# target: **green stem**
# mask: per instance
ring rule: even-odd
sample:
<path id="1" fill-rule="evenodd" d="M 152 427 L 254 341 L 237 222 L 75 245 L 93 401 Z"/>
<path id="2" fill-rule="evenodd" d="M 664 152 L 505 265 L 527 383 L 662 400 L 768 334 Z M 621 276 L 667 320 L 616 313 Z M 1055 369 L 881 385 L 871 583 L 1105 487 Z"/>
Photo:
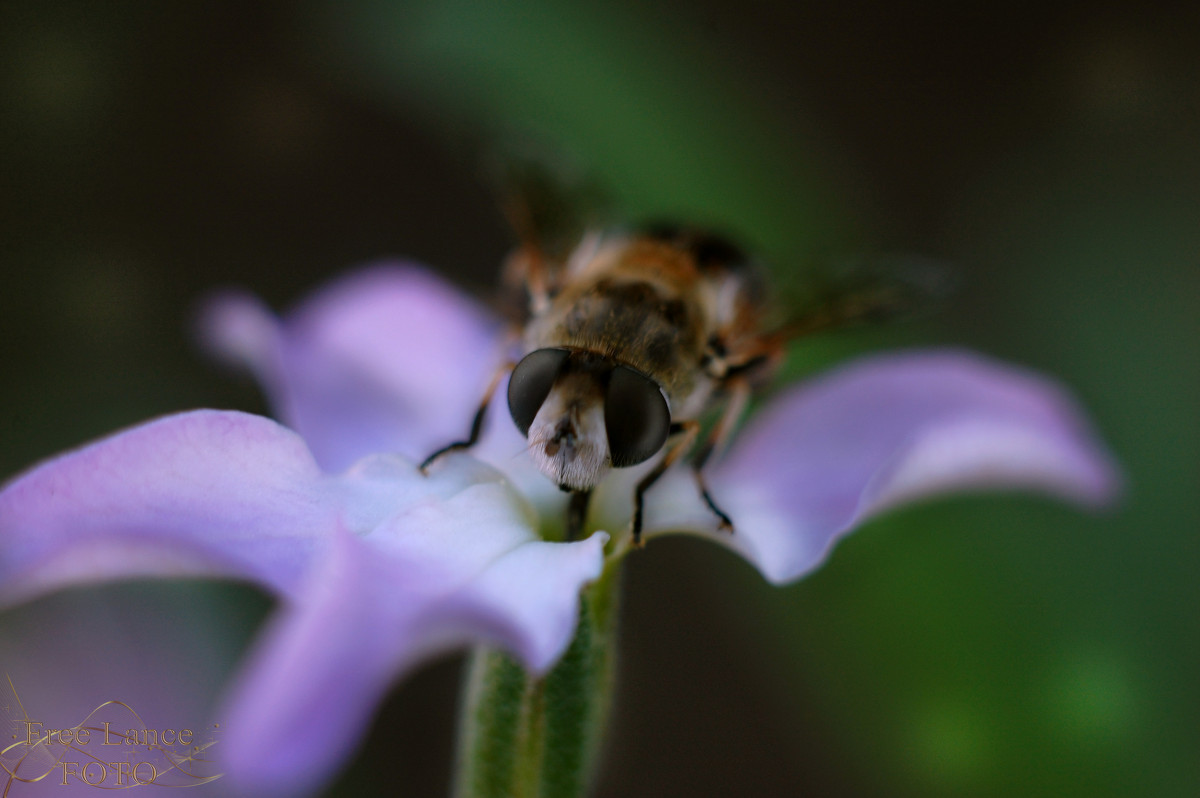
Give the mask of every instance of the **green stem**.
<path id="1" fill-rule="evenodd" d="M 620 557 L 610 559 L 601 578 L 584 590 L 575 637 L 559 662 L 541 679 L 527 674 L 517 662 L 500 651 L 480 649 L 473 654 L 466 687 L 466 704 L 461 719 L 456 798 L 580 798 L 588 790 L 603 739 L 612 691 Z"/>

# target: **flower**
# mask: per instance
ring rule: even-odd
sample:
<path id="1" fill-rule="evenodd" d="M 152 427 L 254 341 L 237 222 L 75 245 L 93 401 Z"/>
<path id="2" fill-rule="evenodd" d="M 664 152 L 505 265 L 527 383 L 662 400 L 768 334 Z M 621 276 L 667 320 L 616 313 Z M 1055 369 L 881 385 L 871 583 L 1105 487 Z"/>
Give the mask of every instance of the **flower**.
<path id="1" fill-rule="evenodd" d="M 574 544 L 547 542 L 537 531 L 562 519 L 564 497 L 524 456 L 525 442 L 506 418 L 493 418 L 472 456 L 449 455 L 425 478 L 411 460 L 461 436 L 504 349 L 500 326 L 456 290 L 414 265 L 382 265 L 342 278 L 281 321 L 248 295 L 230 294 L 212 302 L 204 317 L 205 338 L 212 350 L 255 371 L 287 426 L 240 412 L 197 411 L 159 419 L 52 460 L 13 480 L 0 494 L 0 602 L 13 603 L 71 584 L 142 575 L 201 575 L 251 580 L 281 597 L 281 607 L 258 642 L 228 699 L 225 750 L 228 771 L 248 790 L 293 793 L 314 791 L 353 748 L 375 703 L 394 678 L 431 653 L 477 640 L 504 647 L 534 672 L 546 672 L 571 640 L 582 586 L 602 572 L 608 535 L 600 531 Z M 917 352 L 867 359 L 777 396 L 708 471 L 710 491 L 735 523 L 736 534 L 719 533 L 692 480 L 675 468 L 648 493 L 645 536 L 684 531 L 709 535 L 750 559 L 772 582 L 792 581 L 820 564 L 838 537 L 890 506 L 958 489 L 1019 487 L 1041 490 L 1091 507 L 1105 503 L 1118 490 L 1117 470 L 1069 397 L 1044 378 L 964 352 Z M 626 529 L 637 468 L 618 473 L 598 489 L 587 528 L 619 535 Z"/>
<path id="2" fill-rule="evenodd" d="M 431 653 L 480 639 L 505 647 L 535 672 L 547 669 L 571 640 L 580 586 L 599 575 L 605 534 L 567 545 L 536 540 L 530 510 L 494 470 L 467 457 L 453 458 L 435 477 L 423 478 L 412 464 L 396 456 L 372 456 L 337 477 L 320 471 L 300 437 L 272 421 L 248 414 L 202 410 L 156 420 L 47 462 L 15 480 L 0 495 L 0 599 L 9 604 L 68 585 L 141 575 L 230 577 L 251 580 L 281 597 L 283 606 L 259 642 L 221 719 L 228 730 L 222 743 L 225 765 L 249 793 L 312 791 L 352 749 L 365 726 L 372 707 L 396 675 Z"/>
<path id="3" fill-rule="evenodd" d="M 722 533 L 684 469 L 673 469 L 648 492 L 645 537 L 674 532 L 700 533 L 733 547 L 776 584 L 794 580 L 818 566 L 839 537 L 886 509 L 930 495 L 958 490 L 1017 488 L 1039 490 L 1088 507 L 1101 507 L 1119 492 L 1119 471 L 1086 422 L 1084 413 L 1063 389 L 1041 376 L 966 351 L 936 350 L 880 355 L 859 361 L 778 394 L 736 437 L 727 455 L 706 471 L 710 491 L 736 524 L 734 536 Z M 217 355 L 252 370 L 284 421 L 306 438 L 322 466 L 336 470 L 379 448 L 417 457 L 463 435 L 504 348 L 500 324 L 448 284 L 411 264 L 384 263 L 350 274 L 317 293 L 282 321 L 251 296 L 231 293 L 212 302 L 203 324 L 206 342 Z M 560 518 L 565 498 L 522 454 L 526 443 L 500 408 L 472 454 L 505 472 L 547 519 Z M 593 498 L 595 526 L 617 533 L 629 522 L 632 486 L 647 466 L 615 472 Z"/>

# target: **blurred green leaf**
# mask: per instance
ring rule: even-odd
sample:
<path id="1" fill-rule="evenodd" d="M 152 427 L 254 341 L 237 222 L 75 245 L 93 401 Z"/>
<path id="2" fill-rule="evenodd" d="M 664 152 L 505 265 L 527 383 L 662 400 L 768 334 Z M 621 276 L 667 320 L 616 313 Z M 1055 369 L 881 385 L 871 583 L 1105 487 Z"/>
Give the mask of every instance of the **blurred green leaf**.
<path id="1" fill-rule="evenodd" d="M 527 129 L 561 143 L 598 173 L 630 216 L 671 216 L 731 232 L 791 266 L 844 235 L 848 223 L 817 169 L 820 153 L 800 120 L 779 117 L 770 106 L 771 86 L 752 74 L 746 74 L 684 14 L 664 18 L 666 10 L 595 2 L 561 4 L 545 0 L 493 3 L 453 0 L 405 4 L 362 0 L 329 7 L 316 26 L 323 31 L 335 26 L 345 35 L 338 56 L 359 70 L 353 79 L 381 94 L 434 109 L 445 125 L 471 137 L 498 137 L 513 129 Z"/>

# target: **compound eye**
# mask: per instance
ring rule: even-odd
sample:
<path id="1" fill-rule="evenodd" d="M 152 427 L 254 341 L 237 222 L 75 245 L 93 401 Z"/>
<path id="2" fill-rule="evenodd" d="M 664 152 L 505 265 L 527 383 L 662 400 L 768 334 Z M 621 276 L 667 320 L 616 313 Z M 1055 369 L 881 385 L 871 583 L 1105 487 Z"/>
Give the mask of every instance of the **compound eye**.
<path id="1" fill-rule="evenodd" d="M 614 467 L 628 467 L 646 461 L 661 449 L 668 435 L 670 426 L 670 412 L 665 398 L 658 384 L 643 374 L 624 366 L 617 366 L 611 373 L 605 396 L 604 414 L 611 460 Z"/>
<path id="2" fill-rule="evenodd" d="M 523 435 L 528 435 L 528 431 L 567 359 L 568 350 L 547 348 L 536 350 L 529 354 L 518 363 L 510 378 L 507 395 L 510 412 L 514 422 Z"/>

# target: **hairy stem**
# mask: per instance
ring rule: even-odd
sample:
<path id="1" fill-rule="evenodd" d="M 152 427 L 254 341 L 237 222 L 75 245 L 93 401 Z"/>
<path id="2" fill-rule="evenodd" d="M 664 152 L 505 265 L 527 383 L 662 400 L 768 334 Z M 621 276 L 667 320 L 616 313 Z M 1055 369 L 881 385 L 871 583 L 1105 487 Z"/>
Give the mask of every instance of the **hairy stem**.
<path id="1" fill-rule="evenodd" d="M 610 560 L 601 578 L 586 589 L 581 598 L 580 616 L 574 639 L 559 662 L 544 677 L 535 678 L 504 652 L 480 648 L 473 654 L 466 685 L 465 705 L 461 720 L 455 795 L 459 798 L 582 798 L 589 788 L 602 745 L 612 692 L 620 557 Z"/>

